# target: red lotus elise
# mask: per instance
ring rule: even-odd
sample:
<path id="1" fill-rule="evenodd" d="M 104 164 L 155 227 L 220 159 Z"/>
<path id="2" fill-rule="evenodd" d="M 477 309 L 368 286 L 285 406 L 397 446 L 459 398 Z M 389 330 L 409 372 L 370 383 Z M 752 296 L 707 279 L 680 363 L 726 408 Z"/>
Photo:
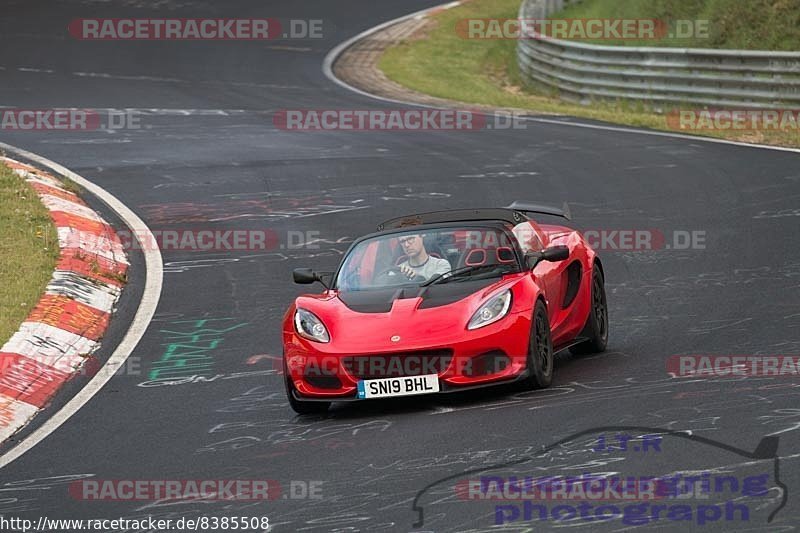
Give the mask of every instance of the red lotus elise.
<path id="1" fill-rule="evenodd" d="M 296 268 L 293 281 L 303 284 L 319 282 L 326 288 L 323 293 L 298 296 L 283 318 L 284 370 L 286 389 L 291 407 L 300 414 L 326 411 L 332 402 L 451 392 L 516 381 L 532 388 L 549 386 L 553 377 L 554 353 L 567 348 L 576 354 L 605 351 L 608 337 L 608 316 L 601 261 L 579 232 L 563 226 L 540 224 L 529 218 L 534 213 L 570 218 L 567 210 L 517 202 L 506 208 L 456 210 L 422 213 L 389 220 L 378 227 L 378 231 L 354 241 L 334 274 Z"/>

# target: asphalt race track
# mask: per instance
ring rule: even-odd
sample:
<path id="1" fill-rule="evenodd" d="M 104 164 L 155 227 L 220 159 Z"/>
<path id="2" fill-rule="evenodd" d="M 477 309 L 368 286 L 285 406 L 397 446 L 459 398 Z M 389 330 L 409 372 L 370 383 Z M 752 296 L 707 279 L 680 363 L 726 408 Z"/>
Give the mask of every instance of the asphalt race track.
<path id="1" fill-rule="evenodd" d="M 137 213 L 152 229 L 271 229 L 277 238 L 273 251 L 164 251 L 164 285 L 157 315 L 131 358 L 139 368 L 117 376 L 59 430 L 0 472 L 0 513 L 27 518 L 268 516 L 275 531 L 479 531 L 495 524 L 495 504 L 460 500 L 452 484 L 484 475 L 577 475 L 589 471 L 658 474 L 687 470 L 770 475 L 769 489 L 747 521 L 657 522 L 637 528 L 758 531 L 777 508 L 770 530 L 788 531 L 800 524 L 800 410 L 798 377 L 670 378 L 666 358 L 679 354 L 762 355 L 800 353 L 800 252 L 797 239 L 800 157 L 795 153 L 527 121 L 525 129 L 427 132 L 287 132 L 273 126 L 272 115 L 281 109 L 373 109 L 393 106 L 349 92 L 326 79 L 320 67 L 327 52 L 340 42 L 379 23 L 437 3 L 433 1 L 318 0 L 213 2 L 172 0 L 78 1 L 6 0 L 0 22 L 0 105 L 19 108 L 135 109 L 141 128 L 113 131 L 3 132 L 0 140 L 57 161 L 108 190 Z M 442 398 L 335 404 L 328 417 L 298 417 L 289 409 L 274 361 L 281 352 L 280 319 L 301 288 L 290 282 L 293 267 L 333 270 L 350 241 L 389 217 L 441 208 L 505 205 L 516 199 L 571 206 L 575 225 L 582 229 L 656 229 L 672 240 L 673 231 L 705 232 L 705 248 L 602 251 L 611 314 L 610 351 L 588 358 L 560 355 L 551 389 L 525 393 L 509 388 Z M 265 42 L 77 41 L 66 33 L 67 22 L 77 17 L 141 17 L 146 16 L 197 18 L 251 16 L 324 20 L 324 38 Z M 68 492 L 69 481 L 89 477 L 114 480 L 267 479 L 281 482 L 282 496 L 273 501 L 83 501 Z M 665 435 L 660 449 L 603 455 L 591 451 L 596 435 L 643 430 L 594 430 L 605 425 L 686 430 L 715 443 Z M 152 382 L 149 375 L 177 344 L 206 353 L 200 379 Z M 748 456 L 766 435 L 778 435 L 778 458 Z M 317 247 L 287 248 L 290 232 L 319 232 Z M 571 525 L 611 531 L 634 527 L 615 520 Z M 315 498 L 301 497 L 307 484 L 321 489 Z M 114 323 L 124 332 L 125 308 Z M 564 439 L 564 443 L 542 455 L 542 448 Z M 532 522 L 537 531 L 553 524 Z"/>

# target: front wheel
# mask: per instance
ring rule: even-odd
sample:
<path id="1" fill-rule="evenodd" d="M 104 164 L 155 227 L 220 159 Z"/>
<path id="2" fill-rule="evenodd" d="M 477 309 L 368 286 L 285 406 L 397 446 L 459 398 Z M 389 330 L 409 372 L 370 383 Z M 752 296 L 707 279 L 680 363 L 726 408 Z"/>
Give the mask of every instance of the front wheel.
<path id="1" fill-rule="evenodd" d="M 302 415 L 309 414 L 319 414 L 326 413 L 330 406 L 331 402 L 315 401 L 304 401 L 296 399 L 293 393 L 295 389 L 288 372 L 288 369 L 284 360 L 284 377 L 286 393 L 290 407 L 297 413 Z"/>
<path id="2" fill-rule="evenodd" d="M 592 353 L 599 353 L 605 351 L 608 343 L 608 328 L 609 324 L 606 294 L 604 287 L 604 278 L 598 267 L 595 265 L 592 276 L 591 297 L 591 309 L 587 318 L 587 322 L 580 336 L 587 337 L 586 341 L 574 346 L 570 348 L 570 352 L 574 355 L 584 355 Z"/>
<path id="3" fill-rule="evenodd" d="M 528 376 L 523 383 L 526 388 L 533 389 L 549 387 L 552 381 L 554 365 L 554 355 L 547 311 L 543 302 L 539 300 L 536 305 L 532 321 L 527 359 Z"/>

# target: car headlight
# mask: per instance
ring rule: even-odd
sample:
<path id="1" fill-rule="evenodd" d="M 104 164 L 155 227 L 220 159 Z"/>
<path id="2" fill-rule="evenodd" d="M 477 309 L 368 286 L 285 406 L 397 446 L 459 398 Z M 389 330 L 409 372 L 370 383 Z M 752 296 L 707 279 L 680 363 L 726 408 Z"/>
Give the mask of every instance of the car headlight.
<path id="1" fill-rule="evenodd" d="M 318 342 L 326 343 L 330 341 L 330 336 L 325 326 L 319 318 L 308 310 L 299 308 L 295 311 L 294 318 L 294 322 L 297 333 L 301 336 L 307 339 Z"/>
<path id="2" fill-rule="evenodd" d="M 511 306 L 511 300 L 512 298 L 510 288 L 493 297 L 485 303 L 474 313 L 467 326 L 467 330 L 473 330 L 488 325 L 497 321 L 504 317 L 508 312 Z"/>

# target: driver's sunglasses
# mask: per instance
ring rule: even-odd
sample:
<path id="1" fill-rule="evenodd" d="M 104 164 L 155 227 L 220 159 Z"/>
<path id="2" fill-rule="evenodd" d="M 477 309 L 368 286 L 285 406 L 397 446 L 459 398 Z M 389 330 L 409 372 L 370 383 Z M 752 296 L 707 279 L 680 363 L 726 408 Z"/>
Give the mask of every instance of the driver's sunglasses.
<path id="1" fill-rule="evenodd" d="M 419 237 L 415 235 L 413 236 L 403 237 L 398 239 L 401 245 L 404 245 L 409 244 Z"/>

